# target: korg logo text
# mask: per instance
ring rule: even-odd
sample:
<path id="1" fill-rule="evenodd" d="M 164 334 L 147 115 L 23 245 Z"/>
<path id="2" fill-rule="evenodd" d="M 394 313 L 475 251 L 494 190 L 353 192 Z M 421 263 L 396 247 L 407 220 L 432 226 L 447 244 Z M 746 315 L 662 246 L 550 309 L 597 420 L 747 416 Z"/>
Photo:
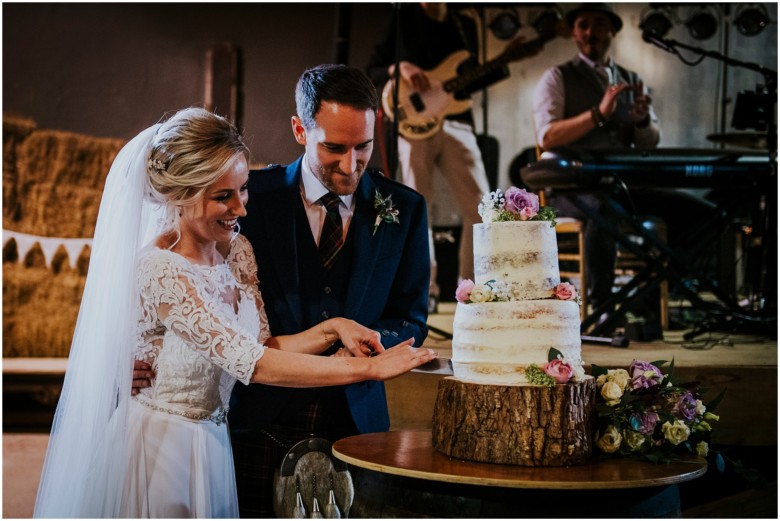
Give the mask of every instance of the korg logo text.
<path id="1" fill-rule="evenodd" d="M 685 170 L 685 177 L 712 177 L 713 173 L 713 165 L 686 165 Z"/>

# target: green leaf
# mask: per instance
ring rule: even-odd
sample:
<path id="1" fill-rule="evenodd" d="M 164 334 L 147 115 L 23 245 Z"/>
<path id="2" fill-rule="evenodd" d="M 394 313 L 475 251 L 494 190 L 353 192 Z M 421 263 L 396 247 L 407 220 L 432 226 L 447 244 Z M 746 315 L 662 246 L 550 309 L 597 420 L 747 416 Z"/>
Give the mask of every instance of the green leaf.
<path id="1" fill-rule="evenodd" d="M 598 378 L 598 376 L 609 374 L 607 369 L 592 363 L 591 368 L 591 374 L 594 378 Z"/>
<path id="2" fill-rule="evenodd" d="M 727 389 L 723 389 L 714 399 L 707 403 L 707 409 L 709 412 L 713 412 L 720 403 L 725 395 Z"/>
<path id="3" fill-rule="evenodd" d="M 560 351 L 553 347 L 551 347 L 548 352 L 548 362 L 555 360 L 559 357 L 563 358 L 563 354 Z"/>

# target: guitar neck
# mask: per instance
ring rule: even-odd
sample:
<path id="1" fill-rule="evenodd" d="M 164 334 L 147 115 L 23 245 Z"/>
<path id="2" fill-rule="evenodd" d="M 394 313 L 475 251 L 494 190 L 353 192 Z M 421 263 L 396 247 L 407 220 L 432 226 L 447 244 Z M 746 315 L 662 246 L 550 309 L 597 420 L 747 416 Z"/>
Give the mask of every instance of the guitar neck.
<path id="1" fill-rule="evenodd" d="M 468 91 L 469 86 L 488 76 L 504 66 L 508 63 L 517 59 L 527 54 L 533 53 L 544 45 L 549 38 L 544 38 L 540 37 L 527 43 L 512 51 L 506 51 L 494 59 L 461 74 L 444 82 L 443 85 L 444 90 L 449 93 L 455 93 L 463 91 Z"/>

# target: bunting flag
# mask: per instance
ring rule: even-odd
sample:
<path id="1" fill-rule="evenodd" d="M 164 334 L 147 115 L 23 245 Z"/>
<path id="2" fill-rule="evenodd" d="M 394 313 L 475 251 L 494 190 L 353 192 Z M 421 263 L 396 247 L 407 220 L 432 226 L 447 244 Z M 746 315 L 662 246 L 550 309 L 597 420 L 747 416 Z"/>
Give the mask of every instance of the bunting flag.
<path id="1" fill-rule="evenodd" d="M 3 229 L 3 249 L 12 238 L 16 242 L 17 254 L 18 259 L 24 259 L 36 243 L 39 244 L 44 257 L 44 260 L 47 268 L 51 268 L 51 262 L 61 245 L 66 250 L 70 267 L 74 266 L 85 247 L 91 247 L 92 242 L 92 238 L 57 238 L 32 235 Z"/>

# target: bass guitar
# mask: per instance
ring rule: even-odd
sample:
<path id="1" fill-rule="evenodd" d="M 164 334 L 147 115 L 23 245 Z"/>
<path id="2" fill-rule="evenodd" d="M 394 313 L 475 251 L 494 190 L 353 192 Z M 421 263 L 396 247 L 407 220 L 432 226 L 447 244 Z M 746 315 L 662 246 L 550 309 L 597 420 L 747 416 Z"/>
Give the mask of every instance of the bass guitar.
<path id="1" fill-rule="evenodd" d="M 440 130 L 445 116 L 464 112 L 471 107 L 470 93 L 506 77 L 505 73 L 500 78 L 490 81 L 491 77 L 502 70 L 507 63 L 535 55 L 542 49 L 546 42 L 556 37 L 559 32 L 559 23 L 547 28 L 537 27 L 538 38 L 527 42 L 517 40 L 509 45 L 499 56 L 464 73 L 458 75 L 458 67 L 471 56 L 467 50 L 457 51 L 446 58 L 435 68 L 426 72 L 430 86 L 426 91 L 418 91 L 401 78 L 398 90 L 398 98 L 399 134 L 410 140 L 420 140 L 428 138 Z M 382 103 L 385 115 L 392 121 L 395 114 L 393 99 L 394 82 L 392 78 L 384 86 L 382 94 Z"/>

